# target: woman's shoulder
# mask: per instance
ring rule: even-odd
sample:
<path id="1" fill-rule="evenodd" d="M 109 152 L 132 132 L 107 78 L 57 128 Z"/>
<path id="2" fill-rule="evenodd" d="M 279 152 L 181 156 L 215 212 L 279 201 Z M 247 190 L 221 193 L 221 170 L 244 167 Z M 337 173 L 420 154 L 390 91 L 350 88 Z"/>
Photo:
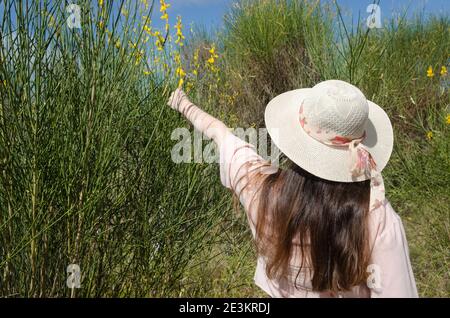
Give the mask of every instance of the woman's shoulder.
<path id="1" fill-rule="evenodd" d="M 220 168 L 222 185 L 235 190 L 236 185 L 241 178 L 256 173 L 260 173 L 264 175 L 276 173 L 278 169 L 277 165 L 272 165 L 270 161 L 265 159 L 259 155 L 254 145 L 241 139 L 230 132 L 229 132 L 223 141 L 220 151 Z"/>
<path id="2" fill-rule="evenodd" d="M 385 199 L 385 203 L 384 203 L 386 218 L 388 218 L 393 221 L 399 221 L 401 220 L 400 217 L 393 207 L 388 199 Z"/>
<path id="3" fill-rule="evenodd" d="M 385 241 L 390 241 L 394 240 L 403 236 L 403 231 L 402 233 L 403 226 L 401 218 L 387 199 L 386 198 L 383 206 L 384 208 L 381 207 L 371 212 L 372 214 L 370 218 L 371 222 L 370 227 L 374 240 L 381 239 Z"/>

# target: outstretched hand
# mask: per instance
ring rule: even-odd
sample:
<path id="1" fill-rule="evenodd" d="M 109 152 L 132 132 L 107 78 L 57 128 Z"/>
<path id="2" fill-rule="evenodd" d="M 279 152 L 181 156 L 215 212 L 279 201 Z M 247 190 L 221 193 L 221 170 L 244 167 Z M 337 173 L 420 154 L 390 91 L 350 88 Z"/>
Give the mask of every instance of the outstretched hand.
<path id="1" fill-rule="evenodd" d="M 183 115 L 190 121 L 197 130 L 205 134 L 207 137 L 212 139 L 219 144 L 223 140 L 225 135 L 228 131 L 228 128 L 220 121 L 202 110 L 197 106 L 191 102 L 185 93 L 182 89 L 179 88 L 172 92 L 167 103 L 171 108 L 178 111 Z"/>
<path id="2" fill-rule="evenodd" d="M 180 112 L 182 112 L 186 105 L 187 105 L 191 103 L 187 96 L 181 88 L 177 88 L 174 92 L 172 92 L 169 98 L 167 105 L 171 107 L 171 108 Z"/>

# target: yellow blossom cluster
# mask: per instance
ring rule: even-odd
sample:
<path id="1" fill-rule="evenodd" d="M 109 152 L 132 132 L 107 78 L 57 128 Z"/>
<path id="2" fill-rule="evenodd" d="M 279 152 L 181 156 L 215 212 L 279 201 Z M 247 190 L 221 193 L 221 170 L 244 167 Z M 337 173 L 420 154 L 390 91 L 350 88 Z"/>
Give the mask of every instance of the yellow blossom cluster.
<path id="1" fill-rule="evenodd" d="M 181 18 L 179 15 L 177 18 L 177 23 L 175 26 L 177 39 L 176 39 L 175 43 L 179 45 L 180 47 L 183 46 L 183 41 L 185 38 L 184 34 L 183 36 L 182 27 L 183 29 Z"/>
<path id="2" fill-rule="evenodd" d="M 180 87 L 183 85 L 186 74 L 182 67 L 181 55 L 177 50 L 174 55 L 174 60 L 176 68 L 176 75 L 178 79 L 178 87 Z"/>
<path id="3" fill-rule="evenodd" d="M 441 66 L 440 72 L 439 72 L 441 77 L 447 76 L 448 73 L 447 68 L 446 66 Z M 434 77 L 435 74 L 434 74 L 432 66 L 429 66 L 427 70 L 427 77 L 431 78 Z"/>
<path id="4" fill-rule="evenodd" d="M 216 51 L 216 47 L 213 43 L 210 49 L 209 47 L 208 53 L 209 51 L 209 57 L 206 62 L 206 66 L 208 70 L 210 70 L 212 74 L 215 78 L 215 82 L 210 82 L 209 88 L 210 90 L 217 89 L 220 81 L 219 71 L 219 67 L 216 66 L 216 61 L 219 57 Z"/>
<path id="5" fill-rule="evenodd" d="M 105 30 L 108 42 L 116 48 L 123 54 L 127 54 L 131 62 L 138 67 L 139 72 L 147 76 L 161 72 L 167 76 L 172 74 L 178 85 L 188 91 L 195 87 L 204 76 L 208 77 L 208 84 L 217 87 L 219 80 L 219 68 L 216 63 L 219 57 L 215 43 L 206 48 L 198 47 L 193 51 L 193 56 L 187 58 L 189 65 L 188 70 L 183 57 L 183 53 L 185 42 L 184 26 L 181 16 L 177 16 L 176 21 L 173 26 L 173 40 L 170 32 L 169 19 L 169 8 L 172 6 L 165 0 L 159 0 L 160 5 L 159 10 L 161 14 L 159 18 L 165 22 L 164 26 L 160 28 L 152 26 L 152 19 L 146 15 L 148 11 L 144 12 L 141 5 L 139 8 L 139 20 L 138 24 L 130 26 L 131 34 L 128 34 L 128 29 L 124 32 L 129 36 L 121 38 L 117 37 L 107 29 L 106 22 L 102 16 L 97 23 L 99 28 Z M 128 20 L 129 17 L 135 16 L 132 8 L 124 6 L 120 11 L 120 15 Z M 138 0 L 147 8 L 150 1 L 144 0 Z M 99 6 L 105 9 L 105 2 L 99 0 Z M 154 39 L 153 45 L 148 43 L 150 39 Z M 234 99 L 234 96 L 230 96 L 229 99 Z"/>
<path id="6" fill-rule="evenodd" d="M 165 40 L 160 31 L 155 31 L 153 34 L 153 35 L 156 39 L 155 43 L 158 51 L 162 51 L 164 47 Z"/>
<path id="7" fill-rule="evenodd" d="M 175 26 L 177 38 L 175 42 L 179 47 L 175 53 L 174 58 L 176 70 L 176 75 L 178 79 L 178 87 L 180 87 L 184 84 L 186 73 L 183 68 L 180 52 L 183 45 L 183 41 L 185 38 L 182 31 L 183 27 L 181 17 L 177 15 L 177 22 Z"/>
<path id="8" fill-rule="evenodd" d="M 172 6 L 164 1 L 166 0 L 160 0 L 160 11 L 162 14 L 160 18 L 161 18 L 161 20 L 165 21 L 165 29 L 167 33 L 169 30 L 169 21 L 168 23 L 169 17 L 167 11 L 170 6 Z"/>
<path id="9" fill-rule="evenodd" d="M 198 71 L 200 67 L 199 58 L 200 49 L 198 48 L 197 48 L 194 53 L 193 60 L 193 70 L 192 72 L 195 77 L 198 77 Z"/>
<path id="10" fill-rule="evenodd" d="M 214 44 L 213 44 L 211 48 L 209 50 L 210 56 L 208 60 L 207 59 L 207 64 L 209 67 L 213 67 L 216 59 L 218 58 L 218 56 L 216 52 L 216 48 Z"/>

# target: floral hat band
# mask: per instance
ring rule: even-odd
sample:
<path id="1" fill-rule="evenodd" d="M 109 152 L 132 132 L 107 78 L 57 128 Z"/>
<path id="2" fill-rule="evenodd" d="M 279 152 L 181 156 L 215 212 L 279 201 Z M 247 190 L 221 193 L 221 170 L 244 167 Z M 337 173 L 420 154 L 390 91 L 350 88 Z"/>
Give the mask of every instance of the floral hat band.
<path id="1" fill-rule="evenodd" d="M 377 169 L 376 163 L 369 151 L 361 142 L 366 138 L 366 132 L 364 129 L 362 136 L 355 138 L 351 138 L 337 135 L 329 132 L 330 131 L 324 133 L 319 127 L 312 127 L 309 125 L 304 112 L 303 102 L 302 101 L 299 111 L 299 121 L 302 128 L 309 136 L 326 145 L 334 147 L 344 147 L 348 148 L 350 158 L 350 165 L 349 170 L 353 177 L 357 177 L 363 175 L 363 174 L 370 178 L 371 182 L 370 183 L 371 190 L 370 195 L 370 211 L 371 211 L 384 206 L 385 198 L 385 191 L 383 179 L 381 173 Z"/>
<path id="2" fill-rule="evenodd" d="M 362 143 L 366 136 L 366 132 L 365 129 L 360 137 L 354 138 L 344 137 L 328 131 L 324 132 L 320 127 L 313 127 L 309 124 L 304 112 L 304 102 L 302 102 L 299 111 L 299 121 L 302 128 L 309 136 L 326 145 L 336 147 L 345 147 L 349 149 L 351 161 L 349 169 L 352 175 L 356 177 L 364 174 L 370 177 L 372 169 L 376 169 L 376 163 L 368 149 L 365 148 Z"/>

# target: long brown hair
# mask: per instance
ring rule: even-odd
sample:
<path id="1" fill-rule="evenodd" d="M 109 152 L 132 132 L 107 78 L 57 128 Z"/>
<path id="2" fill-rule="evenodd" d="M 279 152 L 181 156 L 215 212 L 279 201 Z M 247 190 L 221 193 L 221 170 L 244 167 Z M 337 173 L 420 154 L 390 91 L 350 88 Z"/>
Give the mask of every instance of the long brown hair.
<path id="1" fill-rule="evenodd" d="M 370 255 L 368 240 L 369 235 L 367 226 L 370 194 L 370 180 L 352 183 L 334 182 L 316 177 L 288 160 L 288 169 L 280 169 L 274 174 L 255 173 L 251 178 L 257 178 L 259 186 L 255 193 L 259 198 L 256 220 L 256 245 L 258 253 L 266 258 L 266 272 L 269 279 L 287 277 L 293 268 L 299 268 L 296 277 L 296 281 L 302 270 L 309 269 L 313 291 L 346 291 L 352 287 L 366 282 Z M 300 251 L 301 264 L 292 264 L 293 255 Z"/>

